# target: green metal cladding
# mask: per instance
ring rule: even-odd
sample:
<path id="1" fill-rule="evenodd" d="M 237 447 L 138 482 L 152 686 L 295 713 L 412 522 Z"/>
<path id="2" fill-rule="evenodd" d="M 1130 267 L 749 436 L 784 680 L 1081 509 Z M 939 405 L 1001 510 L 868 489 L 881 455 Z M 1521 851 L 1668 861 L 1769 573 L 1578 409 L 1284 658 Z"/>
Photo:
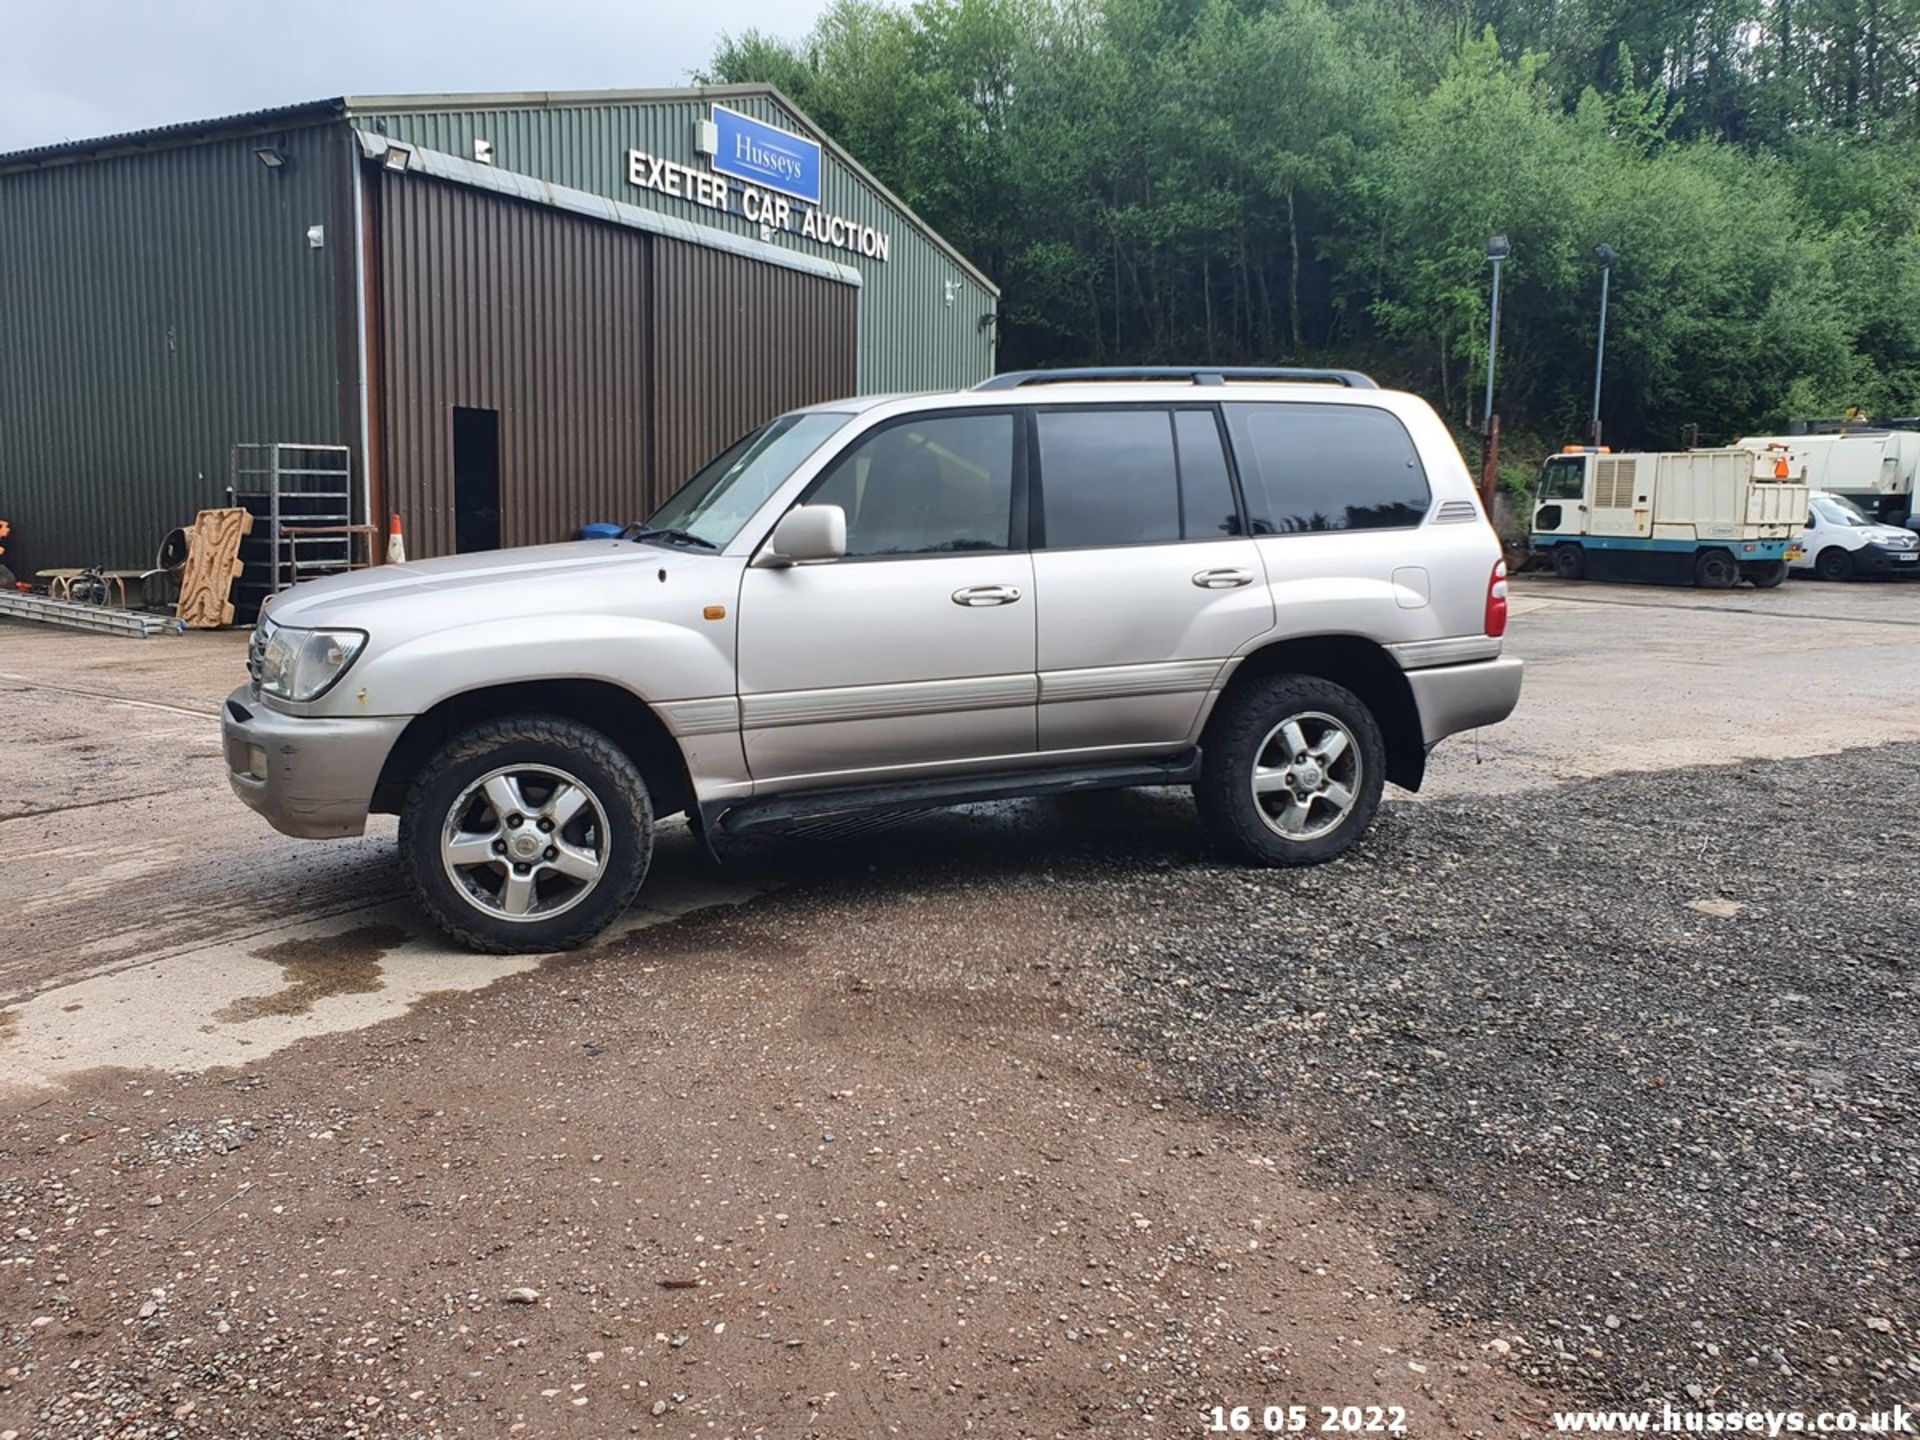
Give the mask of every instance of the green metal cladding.
<path id="1" fill-rule="evenodd" d="M 7 560 L 19 572 L 55 565 L 150 566 L 164 534 L 224 499 L 232 443 L 258 440 L 357 441 L 357 396 L 351 393 L 350 314 L 340 302 L 351 303 L 352 226 L 340 219 L 348 156 L 339 127 L 307 128 L 0 173 L 0 512 L 17 530 Z M 261 144 L 275 144 L 289 163 L 271 171 L 253 154 Z M 315 224 L 323 227 L 319 249 L 307 237 Z"/>
<path id="2" fill-rule="evenodd" d="M 0 156 L 0 511 L 17 529 L 7 560 L 18 571 L 70 565 L 149 566 L 165 532 L 224 500 L 232 444 L 271 440 L 352 445 L 356 487 L 364 481 L 363 418 L 362 214 L 355 129 L 472 161 L 483 139 L 497 168 L 761 241 L 758 223 L 630 184 L 627 153 L 634 148 L 698 167 L 694 132 L 714 101 L 823 142 L 821 210 L 890 235 L 886 261 L 781 233 L 772 243 L 858 268 L 858 389 L 866 393 L 970 386 L 993 371 L 997 291 L 768 87 L 713 87 L 705 90 L 344 99 Z M 705 306 L 751 334 L 754 285 L 733 282 L 723 265 L 709 293 L 679 298 L 696 324 Z M 654 362 L 666 376 L 675 362 L 670 337 Z M 270 145 L 287 163 L 270 169 L 255 152 Z M 782 360 L 763 353 L 750 357 L 755 374 Z M 811 350 L 800 345 L 786 363 L 807 366 Z M 382 423 L 377 398 L 371 424 L 377 444 Z M 366 284 L 377 317 L 379 278 Z M 764 344 L 779 347 L 781 331 L 770 326 Z"/>

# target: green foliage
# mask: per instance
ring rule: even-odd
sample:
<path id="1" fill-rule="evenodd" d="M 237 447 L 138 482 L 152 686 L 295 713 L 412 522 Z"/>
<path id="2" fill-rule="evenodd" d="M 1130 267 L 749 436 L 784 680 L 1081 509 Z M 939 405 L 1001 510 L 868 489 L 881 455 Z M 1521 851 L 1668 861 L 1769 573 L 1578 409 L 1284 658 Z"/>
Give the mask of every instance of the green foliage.
<path id="1" fill-rule="evenodd" d="M 1584 439 L 1591 391 L 1602 243 L 1614 249 L 1602 412 L 1610 441 L 1672 445 L 1861 405 L 1883 413 L 1920 409 L 1920 0 L 1694 0 L 919 0 L 909 6 L 834 0 L 808 36 L 792 43 L 751 32 L 722 42 L 705 79 L 776 82 L 902 197 L 1003 284 L 1003 365 L 1208 358 L 1219 362 L 1343 361 L 1423 390 L 1456 426 L 1476 425 L 1487 356 L 1488 235 L 1504 232 L 1514 249 L 1504 273 L 1498 403 L 1510 432 Z"/>

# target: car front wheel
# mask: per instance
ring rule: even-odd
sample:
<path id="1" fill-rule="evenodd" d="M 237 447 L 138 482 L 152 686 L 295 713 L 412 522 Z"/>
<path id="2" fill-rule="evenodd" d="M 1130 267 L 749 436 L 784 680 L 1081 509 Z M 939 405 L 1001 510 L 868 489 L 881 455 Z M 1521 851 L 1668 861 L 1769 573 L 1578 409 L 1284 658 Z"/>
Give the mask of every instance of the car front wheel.
<path id="1" fill-rule="evenodd" d="M 1338 857 L 1364 834 L 1377 812 L 1385 779 L 1385 745 L 1379 725 L 1366 705 L 1347 688 L 1319 677 L 1290 675 L 1259 679 L 1225 700 L 1211 723 L 1203 746 L 1202 774 L 1194 789 L 1202 818 L 1219 842 L 1251 863 L 1288 866 L 1320 863 Z"/>
<path id="2" fill-rule="evenodd" d="M 570 949 L 596 936 L 626 910 L 646 876 L 652 850 L 653 816 L 648 788 L 630 758 L 604 734 L 576 722 L 548 716 L 522 716 L 484 723 L 450 738 L 413 781 L 401 817 L 398 842 L 411 887 L 424 909 L 449 936 L 473 949 L 497 953 L 528 953 Z"/>

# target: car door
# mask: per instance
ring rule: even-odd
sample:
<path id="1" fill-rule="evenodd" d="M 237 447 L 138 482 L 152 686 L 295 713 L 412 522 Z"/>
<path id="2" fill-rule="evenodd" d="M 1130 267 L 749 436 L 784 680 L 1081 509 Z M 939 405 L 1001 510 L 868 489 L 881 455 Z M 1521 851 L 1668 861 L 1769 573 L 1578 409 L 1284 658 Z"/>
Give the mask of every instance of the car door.
<path id="1" fill-rule="evenodd" d="M 1035 744 L 1034 574 L 1026 540 L 1025 456 L 1013 410 L 932 410 L 884 421 L 850 443 L 803 496 L 801 503 L 839 505 L 846 513 L 848 544 L 844 558 L 783 568 L 747 568 L 739 602 L 738 679 L 746 760 L 754 782 L 862 783 L 1032 756 Z"/>
<path id="2" fill-rule="evenodd" d="M 1273 608 L 1257 552 L 1234 496 L 1218 411 L 1210 406 L 1120 406 L 1040 408 L 1032 413 L 1038 528 L 1033 560 L 1038 609 L 1039 747 L 1044 752 L 1163 748 L 1185 742 L 1225 661 L 1273 624 Z"/>

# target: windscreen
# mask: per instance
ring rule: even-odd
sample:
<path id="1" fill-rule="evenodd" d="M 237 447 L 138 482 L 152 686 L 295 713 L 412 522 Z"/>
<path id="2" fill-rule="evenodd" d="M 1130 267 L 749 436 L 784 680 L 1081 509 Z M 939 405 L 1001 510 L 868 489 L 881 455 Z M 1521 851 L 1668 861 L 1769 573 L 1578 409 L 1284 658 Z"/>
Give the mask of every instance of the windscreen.
<path id="1" fill-rule="evenodd" d="M 796 468 L 852 417 L 847 412 L 811 412 L 780 417 L 751 432 L 708 464 L 646 520 L 650 528 L 680 530 L 698 537 L 718 549 L 726 546 Z"/>

